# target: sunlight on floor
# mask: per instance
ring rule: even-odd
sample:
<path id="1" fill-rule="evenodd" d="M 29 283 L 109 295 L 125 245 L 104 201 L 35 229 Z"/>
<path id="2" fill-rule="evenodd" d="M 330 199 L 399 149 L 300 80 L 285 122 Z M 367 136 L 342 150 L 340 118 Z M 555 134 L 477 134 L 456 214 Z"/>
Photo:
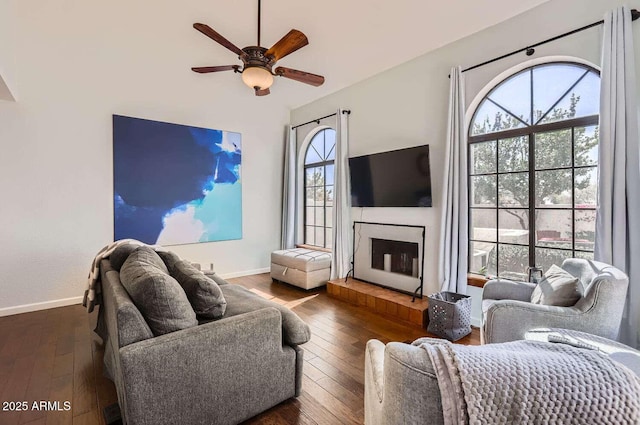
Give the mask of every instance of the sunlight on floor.
<path id="1" fill-rule="evenodd" d="M 264 298 L 285 306 L 289 308 L 293 308 L 304 303 L 313 299 L 319 295 L 317 294 L 311 295 L 307 297 L 290 301 L 286 301 L 276 297 L 268 293 L 259 290 L 253 287 L 250 291 Z"/>

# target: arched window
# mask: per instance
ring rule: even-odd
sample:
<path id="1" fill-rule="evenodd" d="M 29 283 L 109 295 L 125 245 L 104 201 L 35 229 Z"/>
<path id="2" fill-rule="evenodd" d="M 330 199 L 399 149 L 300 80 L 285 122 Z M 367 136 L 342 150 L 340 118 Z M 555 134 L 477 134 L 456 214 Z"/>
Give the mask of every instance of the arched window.
<path id="1" fill-rule="evenodd" d="M 564 259 L 573 257 L 593 259 L 597 194 L 598 123 L 600 77 L 597 71 L 583 64 L 557 62 L 537 65 L 518 72 L 494 87 L 478 105 L 469 128 L 469 271 L 486 275 L 524 280 L 528 266 L 537 266 L 546 271 L 553 264 L 560 265 Z"/>
<path id="2" fill-rule="evenodd" d="M 335 130 L 327 127 L 315 134 L 311 140 L 305 153 L 304 168 L 304 190 L 305 194 L 304 211 L 304 244 L 326 248 L 332 248 L 332 212 L 333 206 L 334 184 L 335 136 Z"/>

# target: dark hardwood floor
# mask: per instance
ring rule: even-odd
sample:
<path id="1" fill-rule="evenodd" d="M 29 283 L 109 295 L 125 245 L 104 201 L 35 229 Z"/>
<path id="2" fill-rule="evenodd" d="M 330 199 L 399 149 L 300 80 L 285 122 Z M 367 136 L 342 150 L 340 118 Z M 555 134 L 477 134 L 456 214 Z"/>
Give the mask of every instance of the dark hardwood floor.
<path id="1" fill-rule="evenodd" d="M 97 314 L 88 315 L 83 307 L 77 305 L 0 318 L 0 401 L 6 408 L 5 403 L 26 401 L 29 407 L 24 411 L 0 411 L 0 425 L 27 424 L 71 424 L 75 425 L 104 424 L 102 409 L 118 401 L 113 383 L 103 376 L 103 350 L 100 338 L 92 332 Z M 339 300 L 329 298 L 324 289 L 307 292 L 284 284 L 273 283 L 267 273 L 228 280 L 233 283 L 240 284 L 264 297 L 288 306 L 310 325 L 313 337 L 305 346 L 303 389 L 300 397 L 285 402 L 246 422 L 246 424 L 363 424 L 364 374 L 364 350 L 366 342 L 373 338 L 386 342 L 395 341 L 409 341 L 428 334 L 425 330 L 393 321 Z M 59 410 L 33 409 L 33 402 L 60 401 Z M 473 333 L 459 342 L 465 344 L 479 344 L 479 332 L 474 328 Z M 64 401 L 71 402 L 71 410 L 65 410 Z"/>

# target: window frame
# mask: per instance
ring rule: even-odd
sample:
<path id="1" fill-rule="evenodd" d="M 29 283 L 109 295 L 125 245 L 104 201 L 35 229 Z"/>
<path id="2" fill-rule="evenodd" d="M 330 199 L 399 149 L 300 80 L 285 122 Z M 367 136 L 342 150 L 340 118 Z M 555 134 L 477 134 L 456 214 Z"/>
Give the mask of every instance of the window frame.
<path id="1" fill-rule="evenodd" d="M 332 148 L 323 160 L 307 164 L 306 161 L 309 150 L 313 148 L 313 143 L 316 138 L 320 136 L 325 137 L 326 131 L 333 131 L 335 136 L 336 130 L 330 127 L 325 127 L 319 129 L 311 134 L 308 142 L 302 156 L 302 176 L 303 212 L 302 227 L 303 231 L 302 238 L 304 245 L 315 248 L 332 249 L 327 243 L 327 230 L 332 229 L 333 226 L 327 227 L 327 202 L 326 195 L 323 201 L 322 209 L 324 210 L 322 226 L 311 224 L 307 224 L 307 210 L 308 206 L 307 201 L 307 170 L 313 168 L 323 167 L 324 171 L 323 188 L 324 193 L 326 194 L 327 184 L 326 172 L 327 166 L 334 165 L 335 171 L 335 150 L 337 142 L 334 137 L 334 143 Z M 323 228 L 323 245 L 316 245 L 315 229 Z M 313 243 L 307 239 L 307 227 L 314 227 L 314 232 Z M 332 153 L 330 152 L 334 152 L 334 158 L 329 160 L 325 159 Z M 333 184 L 328 186 L 335 186 L 335 180 Z M 315 204 L 312 208 L 318 208 Z M 322 141 L 326 143 L 326 139 Z M 319 152 L 315 152 L 320 156 Z"/>
<path id="2" fill-rule="evenodd" d="M 494 244 L 496 249 L 496 276 L 500 276 L 500 245 L 527 247 L 529 252 L 528 259 L 529 267 L 536 266 L 536 248 L 545 248 L 568 252 L 574 255 L 578 253 L 593 253 L 593 250 L 576 249 L 575 212 L 582 211 L 595 211 L 598 207 L 576 208 L 576 188 L 575 181 L 576 169 L 598 168 L 598 164 L 575 165 L 575 129 L 579 127 L 599 126 L 599 114 L 539 124 L 591 71 L 600 77 L 600 71 L 587 63 L 562 60 L 541 62 L 520 68 L 507 75 L 485 92 L 474 107 L 467 131 L 467 156 L 469 160 L 467 166 L 468 200 L 468 227 L 469 231 L 468 246 L 470 258 L 472 243 L 477 242 Z M 531 125 L 527 124 L 506 108 L 489 98 L 492 94 L 513 77 L 543 66 L 564 64 L 572 65 L 585 69 L 584 74 L 566 90 L 542 116 L 534 123 L 534 101 L 533 78 L 530 85 L 530 103 Z M 536 208 L 536 172 L 562 170 L 571 171 L 571 207 L 552 207 Z M 537 246 L 536 241 L 536 210 L 553 211 L 571 211 L 571 248 L 566 248 Z M 536 169 L 536 159 L 535 142 L 536 134 L 561 130 L 569 130 L 571 134 L 571 163 L 567 166 L 550 168 Z M 524 123 L 525 127 L 513 128 L 484 134 L 472 135 L 473 126 L 477 115 L 485 101 L 491 102 L 504 112 Z M 515 209 L 528 211 L 528 245 L 509 242 L 501 242 L 499 237 L 500 227 L 500 210 Z M 526 136 L 528 144 L 528 166 L 527 170 L 509 171 L 499 171 L 499 140 L 508 139 Z M 528 177 L 528 207 L 500 207 L 500 193 L 499 176 L 526 172 Z M 490 241 L 472 238 L 472 210 L 482 210 L 495 211 L 496 229 L 495 241 Z M 496 176 L 495 200 L 495 206 L 479 207 L 473 205 L 472 179 L 476 176 Z M 496 169 L 492 172 L 473 173 L 472 145 L 495 140 Z M 476 271 L 471 270 L 471 261 L 468 262 L 468 272 L 470 276 L 478 276 Z"/>

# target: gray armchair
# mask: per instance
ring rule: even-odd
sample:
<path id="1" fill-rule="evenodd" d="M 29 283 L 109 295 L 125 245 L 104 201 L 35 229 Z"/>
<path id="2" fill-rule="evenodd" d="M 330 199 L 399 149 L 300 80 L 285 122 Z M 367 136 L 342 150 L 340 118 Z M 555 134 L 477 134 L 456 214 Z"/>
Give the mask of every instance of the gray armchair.
<path id="1" fill-rule="evenodd" d="M 441 397 L 436 374 L 426 351 L 418 346 L 397 342 L 392 342 L 386 345 L 379 340 L 368 340 L 365 355 L 365 397 L 364 404 L 366 425 L 384 425 L 421 424 L 440 425 L 444 423 Z"/>
<path id="2" fill-rule="evenodd" d="M 418 340 L 412 344 L 393 342 L 385 344 L 377 340 L 368 340 L 365 352 L 365 372 L 364 405 L 366 425 L 395 425 L 418 424 L 440 425 L 444 423 L 440 385 L 433 365 L 426 351 L 418 345 L 423 341 Z M 640 375 L 640 352 L 629 347 L 606 339 L 578 332 L 553 329 L 548 332 L 543 331 L 529 332 L 526 339 L 546 342 L 551 334 L 561 335 L 577 341 L 597 346 L 600 351 Z M 536 398 L 536 404 L 549 406 L 559 401 L 558 397 L 575 395 L 574 389 L 561 379 L 555 390 L 548 393 L 554 394 L 555 401 L 550 404 Z M 505 415 L 512 414 L 520 410 L 515 406 L 505 406 Z M 583 421 L 588 422 L 585 417 L 577 418 L 575 422 Z M 534 415 L 540 412 L 528 411 L 520 411 Z M 606 419 L 614 417 L 604 413 L 602 417 Z M 534 421 L 526 422 L 523 415 L 521 423 L 533 423 Z M 481 350 L 482 346 L 472 348 Z M 612 371 L 612 376 L 619 374 Z"/>
<path id="3" fill-rule="evenodd" d="M 481 331 L 481 343 L 498 343 L 523 339 L 526 332 L 535 328 L 560 328 L 581 331 L 611 339 L 617 339 L 625 302 L 628 284 L 628 278 L 625 273 L 608 264 L 580 259 L 566 259 L 562 265 L 563 269 L 579 279 L 582 289 L 582 296 L 573 307 L 559 307 L 529 303 L 535 284 L 498 279 L 487 282 L 484 287 L 482 304 L 483 320 Z"/>

